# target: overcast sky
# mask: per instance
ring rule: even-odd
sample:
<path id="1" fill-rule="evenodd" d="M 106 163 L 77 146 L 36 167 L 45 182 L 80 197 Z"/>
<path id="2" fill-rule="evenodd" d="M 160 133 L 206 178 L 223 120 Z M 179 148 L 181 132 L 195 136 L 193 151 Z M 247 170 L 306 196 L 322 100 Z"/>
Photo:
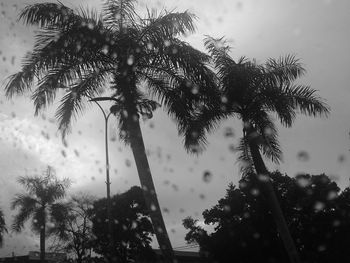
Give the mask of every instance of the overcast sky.
<path id="1" fill-rule="evenodd" d="M 308 73 L 299 82 L 318 90 L 318 94 L 325 99 L 331 108 L 331 114 L 328 119 L 316 119 L 300 116 L 291 129 L 280 128 L 278 132 L 285 160 L 280 166 L 270 165 L 270 169 L 277 169 L 292 176 L 300 172 L 316 174 L 325 172 L 342 187 L 349 186 L 349 130 L 350 94 L 349 53 L 350 23 L 350 2 L 346 0 L 340 1 L 322 0 L 246 0 L 242 1 L 228 0 L 172 0 L 160 1 L 148 0 L 139 2 L 138 10 L 144 13 L 145 7 L 180 11 L 188 10 L 197 15 L 197 32 L 185 40 L 202 51 L 204 34 L 218 37 L 225 36 L 231 42 L 233 58 L 245 56 L 263 63 L 267 58 L 293 54 L 300 58 Z M 103 128 L 102 115 L 98 108 L 92 106 L 76 121 L 65 145 L 61 141 L 54 118 L 55 105 L 38 117 L 34 117 L 34 110 L 29 96 L 8 101 L 4 97 L 2 84 L 0 94 L 0 205 L 6 215 L 6 222 L 10 227 L 13 213 L 8 206 L 15 193 L 22 191 L 15 181 L 18 176 L 39 173 L 48 165 L 54 166 L 59 177 L 69 177 L 74 182 L 69 192 L 85 191 L 102 198 L 105 194 Z M 177 134 L 176 126 L 161 110 L 157 110 L 153 119 L 142 123 L 144 138 L 149 155 L 149 159 L 161 206 L 166 209 L 164 216 L 173 247 L 183 246 L 185 231 L 181 224 L 182 219 L 189 215 L 199 219 L 203 210 L 212 206 L 225 194 L 225 190 L 230 182 L 237 183 L 240 177 L 235 153 L 230 151 L 230 147 L 242 133 L 240 123 L 233 120 L 223 123 L 216 133 L 209 136 L 209 145 L 207 151 L 199 157 L 187 155 Z M 21 58 L 33 47 L 33 28 L 27 28 L 17 21 L 17 13 L 28 3 L 44 1 L 18 0 L 0 0 L 0 81 L 19 70 Z M 122 192 L 139 183 L 135 165 L 130 150 L 117 140 L 113 133 L 115 126 L 111 118 L 110 126 L 111 184 L 112 194 Z M 38 250 L 39 239 L 28 230 L 20 235 L 11 233 L 5 237 L 4 247 L 0 249 L 0 256 L 7 256 L 13 251 L 19 255 L 34 249 Z M 81 5 L 100 9 L 101 0 L 61 0 L 65 4 L 77 7 Z M 208 170 L 212 175 L 210 182 L 203 181 L 203 175 Z M 228 128 L 234 129 L 235 137 L 223 136 Z M 301 151 L 304 158 L 299 158 Z"/>

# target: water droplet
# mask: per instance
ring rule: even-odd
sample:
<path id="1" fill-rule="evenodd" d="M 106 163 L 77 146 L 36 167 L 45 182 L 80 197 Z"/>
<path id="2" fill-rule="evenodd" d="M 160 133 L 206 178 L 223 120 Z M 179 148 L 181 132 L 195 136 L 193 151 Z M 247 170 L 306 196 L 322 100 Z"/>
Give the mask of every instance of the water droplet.
<path id="1" fill-rule="evenodd" d="M 154 49 L 153 48 L 153 44 L 150 42 L 148 43 L 147 44 L 147 48 L 150 50 Z"/>
<path id="2" fill-rule="evenodd" d="M 310 157 L 309 156 L 308 152 L 304 151 L 299 151 L 297 155 L 298 160 L 304 162 L 308 161 Z"/>
<path id="3" fill-rule="evenodd" d="M 212 179 L 212 174 L 211 172 L 207 170 L 208 171 L 204 171 L 203 176 L 203 181 L 207 183 L 209 183 Z"/>
<path id="4" fill-rule="evenodd" d="M 325 205 L 323 202 L 317 201 L 314 206 L 314 208 L 316 211 L 317 212 L 318 212 L 324 209 Z"/>
<path id="5" fill-rule="evenodd" d="M 129 66 L 133 65 L 134 63 L 134 56 L 132 55 L 131 54 L 128 58 L 127 63 Z"/>
<path id="6" fill-rule="evenodd" d="M 344 154 L 342 154 L 338 156 L 338 162 L 341 163 L 345 162 L 346 158 Z"/>
<path id="7" fill-rule="evenodd" d="M 297 183 L 300 187 L 304 188 L 310 185 L 311 183 L 310 179 L 304 178 L 305 177 L 301 177 L 297 178 Z"/>
<path id="8" fill-rule="evenodd" d="M 227 137 L 234 137 L 235 136 L 234 131 L 231 127 L 226 127 L 225 129 L 224 136 Z"/>
<path id="9" fill-rule="evenodd" d="M 338 197 L 338 193 L 335 191 L 330 191 L 327 196 L 327 200 L 333 200 Z"/>
<path id="10" fill-rule="evenodd" d="M 171 43 L 169 40 L 165 40 L 164 43 L 165 46 L 168 47 L 172 44 Z"/>
<path id="11" fill-rule="evenodd" d="M 254 196 L 258 196 L 260 193 L 260 191 L 258 189 L 254 188 L 249 192 Z"/>
<path id="12" fill-rule="evenodd" d="M 131 161 L 128 159 L 126 159 L 125 162 L 126 166 L 129 167 L 131 166 Z"/>
<path id="13" fill-rule="evenodd" d="M 152 203 L 150 207 L 152 211 L 156 211 L 157 209 L 155 205 L 153 204 Z"/>
<path id="14" fill-rule="evenodd" d="M 319 252 L 322 252 L 326 250 L 326 246 L 324 245 L 319 245 L 317 249 Z"/>
<path id="15" fill-rule="evenodd" d="M 258 177 L 259 180 L 263 182 L 268 182 L 269 180 L 269 176 L 264 174 L 259 174 Z"/>
<path id="16" fill-rule="evenodd" d="M 107 55 L 109 51 L 109 47 L 106 45 L 104 45 L 102 49 L 102 53 L 106 55 Z"/>

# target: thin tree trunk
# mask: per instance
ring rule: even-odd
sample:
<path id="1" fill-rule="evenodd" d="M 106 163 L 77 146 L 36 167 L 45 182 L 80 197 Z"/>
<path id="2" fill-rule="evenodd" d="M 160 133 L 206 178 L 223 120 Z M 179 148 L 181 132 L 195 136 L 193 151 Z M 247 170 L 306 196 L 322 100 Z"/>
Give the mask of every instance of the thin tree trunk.
<path id="1" fill-rule="evenodd" d="M 270 180 L 269 173 L 262 158 L 257 145 L 252 138 L 249 142 L 249 146 L 255 168 L 257 177 L 256 179 L 260 185 L 262 191 L 266 198 L 279 233 L 284 245 L 286 251 L 288 255 L 290 263 L 299 263 L 301 262 L 294 242 L 292 238 L 286 222 L 282 211 L 271 182 Z M 268 180 L 262 180 L 259 175 L 267 176 Z"/>
<path id="2" fill-rule="evenodd" d="M 128 118 L 128 129 L 130 136 L 130 140 L 131 148 L 133 153 L 137 168 L 141 185 L 142 187 L 146 205 L 150 215 L 154 229 L 156 237 L 162 253 L 165 260 L 164 262 L 174 262 L 174 255 L 172 247 L 165 225 L 158 200 L 149 165 L 145 150 L 142 134 L 138 118 L 135 120 L 133 115 Z"/>
<path id="3" fill-rule="evenodd" d="M 45 263 L 45 220 L 43 220 L 43 225 L 41 226 L 40 233 L 40 259 L 41 263 Z"/>

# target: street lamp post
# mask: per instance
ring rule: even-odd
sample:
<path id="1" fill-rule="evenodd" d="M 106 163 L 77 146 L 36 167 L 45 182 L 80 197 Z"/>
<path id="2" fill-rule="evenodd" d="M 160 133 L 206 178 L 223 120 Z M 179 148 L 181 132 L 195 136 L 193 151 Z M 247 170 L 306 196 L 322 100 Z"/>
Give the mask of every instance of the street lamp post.
<path id="1" fill-rule="evenodd" d="M 108 139 L 108 120 L 112 113 L 111 111 L 107 114 L 100 104 L 99 105 L 98 101 L 110 100 L 110 98 L 106 98 L 103 97 L 99 98 L 93 98 L 89 100 L 96 103 L 96 104 L 100 109 L 104 117 L 105 123 L 105 146 L 106 168 L 106 176 L 107 198 L 107 208 L 108 228 L 108 232 L 110 252 L 111 257 L 113 252 L 112 252 L 114 248 L 113 227 L 113 221 L 111 207 L 110 185 L 111 184 L 110 179 L 109 170 L 110 172 L 109 160 Z"/>

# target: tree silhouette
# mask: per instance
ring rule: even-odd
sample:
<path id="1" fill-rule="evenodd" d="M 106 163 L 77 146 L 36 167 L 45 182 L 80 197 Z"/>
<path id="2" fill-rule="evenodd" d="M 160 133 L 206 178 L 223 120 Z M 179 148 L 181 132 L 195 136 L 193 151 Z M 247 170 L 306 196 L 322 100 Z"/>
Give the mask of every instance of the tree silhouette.
<path id="1" fill-rule="evenodd" d="M 157 99 L 165 108 L 168 114 L 177 121 L 179 131 L 182 135 L 190 119 L 197 114 L 198 110 L 205 100 L 214 98 L 216 93 L 212 92 L 213 78 L 212 74 L 205 64 L 208 60 L 208 56 L 192 47 L 177 37 L 194 31 L 194 15 L 188 12 L 163 12 L 148 11 L 147 17 L 143 18 L 135 12 L 135 0 L 107 0 L 105 4 L 102 16 L 93 11 L 71 9 L 60 3 L 46 3 L 27 6 L 20 14 L 20 19 L 30 25 L 36 25 L 41 29 L 36 35 L 36 43 L 33 50 L 24 60 L 22 70 L 10 77 L 5 88 L 7 97 L 11 97 L 15 94 L 23 94 L 36 84 L 36 88 L 32 94 L 36 114 L 54 101 L 59 90 L 65 92 L 56 114 L 59 122 L 59 128 L 65 135 L 70 129 L 71 120 L 85 109 L 85 100 L 100 96 L 105 92 L 107 96 L 113 98 L 115 103 L 111 109 L 119 119 L 120 138 L 130 145 L 133 153 L 146 202 L 156 233 L 157 240 L 163 253 L 170 261 L 173 257 L 172 248 L 160 209 L 147 158 L 139 122 L 139 116 L 152 117 L 152 112 L 157 104 L 151 99 Z"/>
<path id="2" fill-rule="evenodd" d="M 253 174 L 260 175 L 256 178 L 260 183 L 260 188 L 266 198 L 289 257 L 290 262 L 299 262 L 298 254 L 273 190 L 262 155 L 278 163 L 281 159 L 282 153 L 277 138 L 277 131 L 271 114 L 276 114 L 282 125 L 289 127 L 293 124 L 297 113 L 314 116 L 328 115 L 329 107 L 316 95 L 316 91 L 307 86 L 295 85 L 294 81 L 304 74 L 305 70 L 296 58 L 292 56 L 281 57 L 280 59 L 270 59 L 262 65 L 249 61 L 243 57 L 236 62 L 229 55 L 230 48 L 223 38 L 217 39 L 208 36 L 205 40 L 205 45 L 213 59 L 214 68 L 217 73 L 219 85 L 221 90 L 221 101 L 216 103 L 216 110 L 203 108 L 202 112 L 193 122 L 191 127 L 187 130 L 185 142 L 188 148 L 203 149 L 206 142 L 206 133 L 214 129 L 221 120 L 233 117 L 240 119 L 243 125 L 243 137 L 238 148 L 241 154 L 239 158 L 244 164 L 242 168 L 243 174 Z M 255 167 L 256 173 L 252 173 Z"/>
<path id="3" fill-rule="evenodd" d="M 66 209 L 58 211 L 61 214 L 57 214 L 54 219 L 54 227 L 50 229 L 50 234 L 55 236 L 59 239 L 51 246 L 56 250 L 62 250 L 69 253 L 74 253 L 78 263 L 82 263 L 84 259 L 92 248 L 93 235 L 92 230 L 92 207 L 96 197 L 81 193 L 72 196 L 66 205 Z"/>
<path id="4" fill-rule="evenodd" d="M 154 259 L 153 251 L 150 245 L 151 240 L 151 236 L 154 232 L 146 206 L 141 187 L 134 186 L 124 193 L 116 195 L 112 197 L 112 213 L 115 224 L 113 224 L 114 246 L 113 251 L 114 261 L 121 262 L 130 262 L 130 260 L 134 260 L 133 262 L 145 261 Z M 100 254 L 106 255 L 108 251 L 108 235 L 107 237 L 108 227 L 106 223 L 107 215 L 107 206 L 106 199 L 104 198 L 94 202 L 92 223 L 94 224 L 92 229 L 95 236 L 94 245 L 94 251 Z"/>
<path id="5" fill-rule="evenodd" d="M 31 219 L 31 224 L 32 230 L 40 235 L 40 258 L 41 262 L 45 262 L 45 240 L 49 226 L 46 224 L 50 222 L 52 223 L 60 221 L 59 215 L 65 212 L 67 208 L 63 203 L 59 202 L 65 195 L 66 189 L 69 185 L 69 180 L 66 179 L 62 180 L 56 178 L 53 168 L 49 167 L 48 166 L 43 176 L 26 176 L 18 178 L 18 183 L 25 187 L 26 193 L 17 194 L 12 202 L 12 209 L 20 208 L 15 216 L 12 228 L 14 231 L 19 232 L 23 229 L 25 222 Z"/>
<path id="6" fill-rule="evenodd" d="M 217 205 L 203 212 L 204 224 L 216 226 L 214 231 L 210 234 L 198 225 L 198 221 L 188 217 L 183 221 L 184 225 L 189 231 L 186 236 L 186 241 L 199 243 L 201 253 L 208 256 L 217 262 L 227 262 L 231 261 L 240 262 L 288 262 L 288 256 L 279 238 L 266 202 L 259 191 L 259 183 L 247 177 L 241 180 L 238 188 L 231 184 L 227 190 L 225 197 L 219 200 Z M 277 172 L 270 174 L 273 181 L 273 186 L 293 236 L 299 250 L 302 261 L 311 263 L 322 262 L 347 262 L 350 258 L 348 251 L 350 224 L 349 218 L 350 212 L 349 187 L 339 194 L 339 187 L 325 175 L 299 175 L 294 179 Z"/>
<path id="7" fill-rule="evenodd" d="M 0 210 L 0 247 L 2 247 L 3 243 L 3 234 L 8 232 L 7 231 L 5 220 L 4 217 L 2 210 Z"/>

